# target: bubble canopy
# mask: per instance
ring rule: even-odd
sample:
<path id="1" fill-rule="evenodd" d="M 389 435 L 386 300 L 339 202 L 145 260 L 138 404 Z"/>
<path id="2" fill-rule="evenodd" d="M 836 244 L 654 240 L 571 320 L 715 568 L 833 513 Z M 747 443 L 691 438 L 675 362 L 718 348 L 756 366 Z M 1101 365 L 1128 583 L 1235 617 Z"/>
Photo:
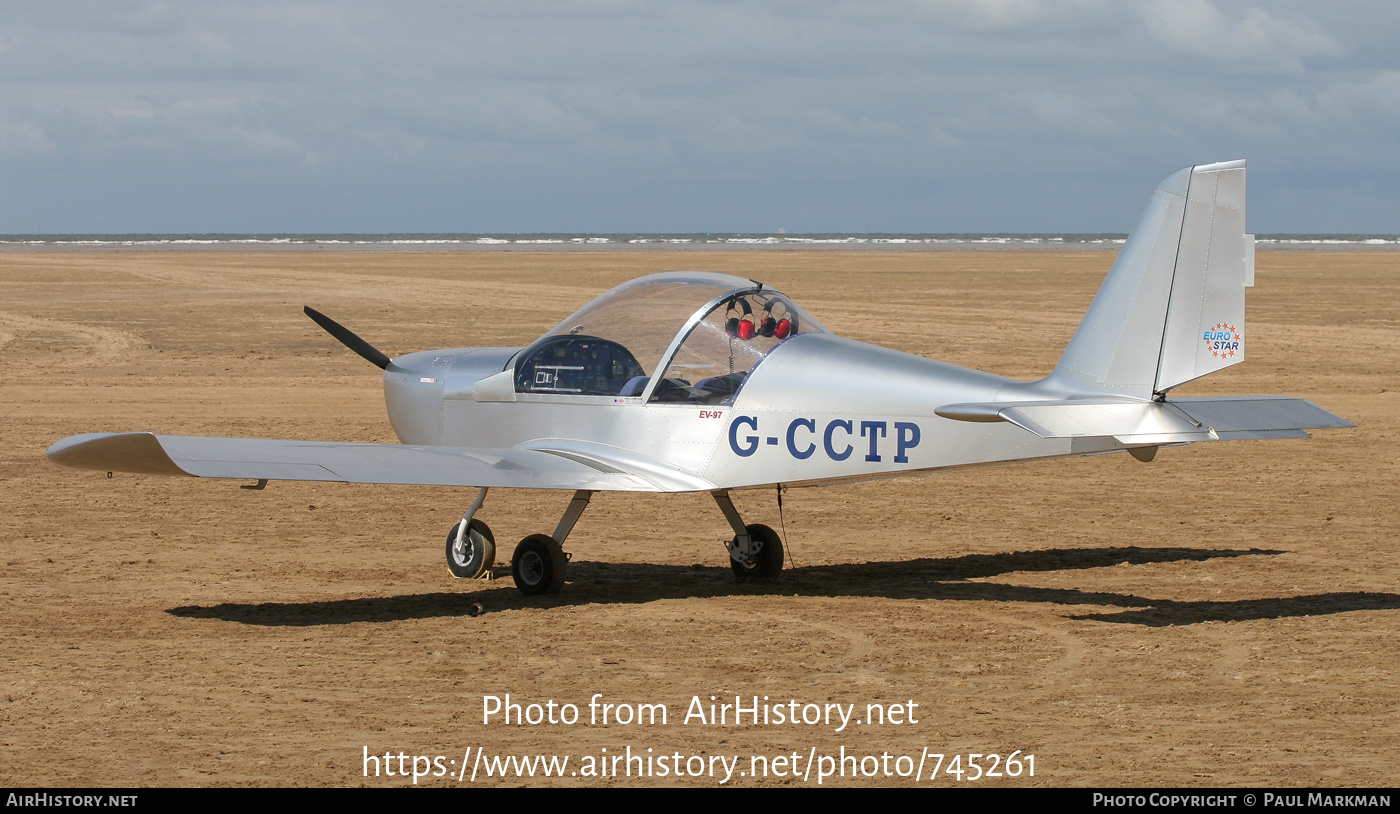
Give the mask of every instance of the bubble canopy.
<path id="1" fill-rule="evenodd" d="M 729 404 L 749 373 L 778 345 L 799 333 L 826 332 L 823 326 L 779 292 L 747 279 L 725 274 L 697 272 L 669 272 L 641 277 L 610 289 L 553 328 L 514 357 L 516 392 L 570 396 L 610 396 L 664 403 Z"/>

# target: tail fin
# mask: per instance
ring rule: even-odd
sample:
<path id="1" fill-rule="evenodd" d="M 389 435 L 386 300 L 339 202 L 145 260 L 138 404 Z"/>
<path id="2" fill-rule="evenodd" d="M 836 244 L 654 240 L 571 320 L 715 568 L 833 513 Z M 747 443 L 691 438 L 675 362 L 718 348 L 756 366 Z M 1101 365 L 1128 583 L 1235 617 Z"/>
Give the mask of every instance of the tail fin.
<path id="1" fill-rule="evenodd" d="M 1176 386 L 1244 360 L 1244 288 L 1253 285 L 1254 236 L 1245 233 L 1245 160 L 1185 167 L 1166 178 L 1152 193 L 1146 208 L 1050 378 L 1074 391 L 1149 399 Z"/>

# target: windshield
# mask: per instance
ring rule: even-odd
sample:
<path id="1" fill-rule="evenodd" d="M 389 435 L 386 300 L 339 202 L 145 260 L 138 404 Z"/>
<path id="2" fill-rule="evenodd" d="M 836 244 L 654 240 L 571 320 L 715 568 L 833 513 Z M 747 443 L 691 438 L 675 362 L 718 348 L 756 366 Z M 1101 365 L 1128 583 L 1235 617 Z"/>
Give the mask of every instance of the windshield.
<path id="1" fill-rule="evenodd" d="M 637 397 L 651 393 L 650 401 L 671 402 L 728 403 L 745 377 L 772 348 L 795 334 L 825 329 L 780 294 L 751 280 L 729 275 L 698 272 L 672 272 L 641 277 L 606 292 L 554 327 L 516 356 L 516 392 Z M 664 364 L 665 376 L 653 386 L 651 379 Z"/>

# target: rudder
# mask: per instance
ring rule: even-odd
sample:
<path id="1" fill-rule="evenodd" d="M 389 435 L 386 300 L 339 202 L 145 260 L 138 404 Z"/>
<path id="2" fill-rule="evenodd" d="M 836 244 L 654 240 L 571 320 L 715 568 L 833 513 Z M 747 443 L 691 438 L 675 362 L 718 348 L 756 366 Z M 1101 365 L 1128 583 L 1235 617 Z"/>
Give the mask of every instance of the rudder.
<path id="1" fill-rule="evenodd" d="M 1179 248 L 1154 391 L 1159 393 L 1244 360 L 1245 310 L 1245 287 L 1253 286 L 1254 236 L 1245 232 L 1245 162 L 1241 160 L 1194 167 L 1191 176 Z"/>

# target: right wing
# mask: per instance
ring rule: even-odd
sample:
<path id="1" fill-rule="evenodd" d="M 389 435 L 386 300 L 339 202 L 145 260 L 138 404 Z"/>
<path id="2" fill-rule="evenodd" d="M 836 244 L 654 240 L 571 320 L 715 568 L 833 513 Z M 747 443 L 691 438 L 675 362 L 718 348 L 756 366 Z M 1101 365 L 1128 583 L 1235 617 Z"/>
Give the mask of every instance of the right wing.
<path id="1" fill-rule="evenodd" d="M 693 474 L 654 462 L 649 468 L 625 456 L 609 454 L 610 447 L 574 451 L 566 442 L 533 444 L 533 449 L 497 449 L 211 437 L 156 435 L 148 432 L 75 434 L 52 445 L 46 455 L 54 464 L 83 469 L 180 476 L 363 483 L 615 491 L 695 491 L 713 487 Z"/>

